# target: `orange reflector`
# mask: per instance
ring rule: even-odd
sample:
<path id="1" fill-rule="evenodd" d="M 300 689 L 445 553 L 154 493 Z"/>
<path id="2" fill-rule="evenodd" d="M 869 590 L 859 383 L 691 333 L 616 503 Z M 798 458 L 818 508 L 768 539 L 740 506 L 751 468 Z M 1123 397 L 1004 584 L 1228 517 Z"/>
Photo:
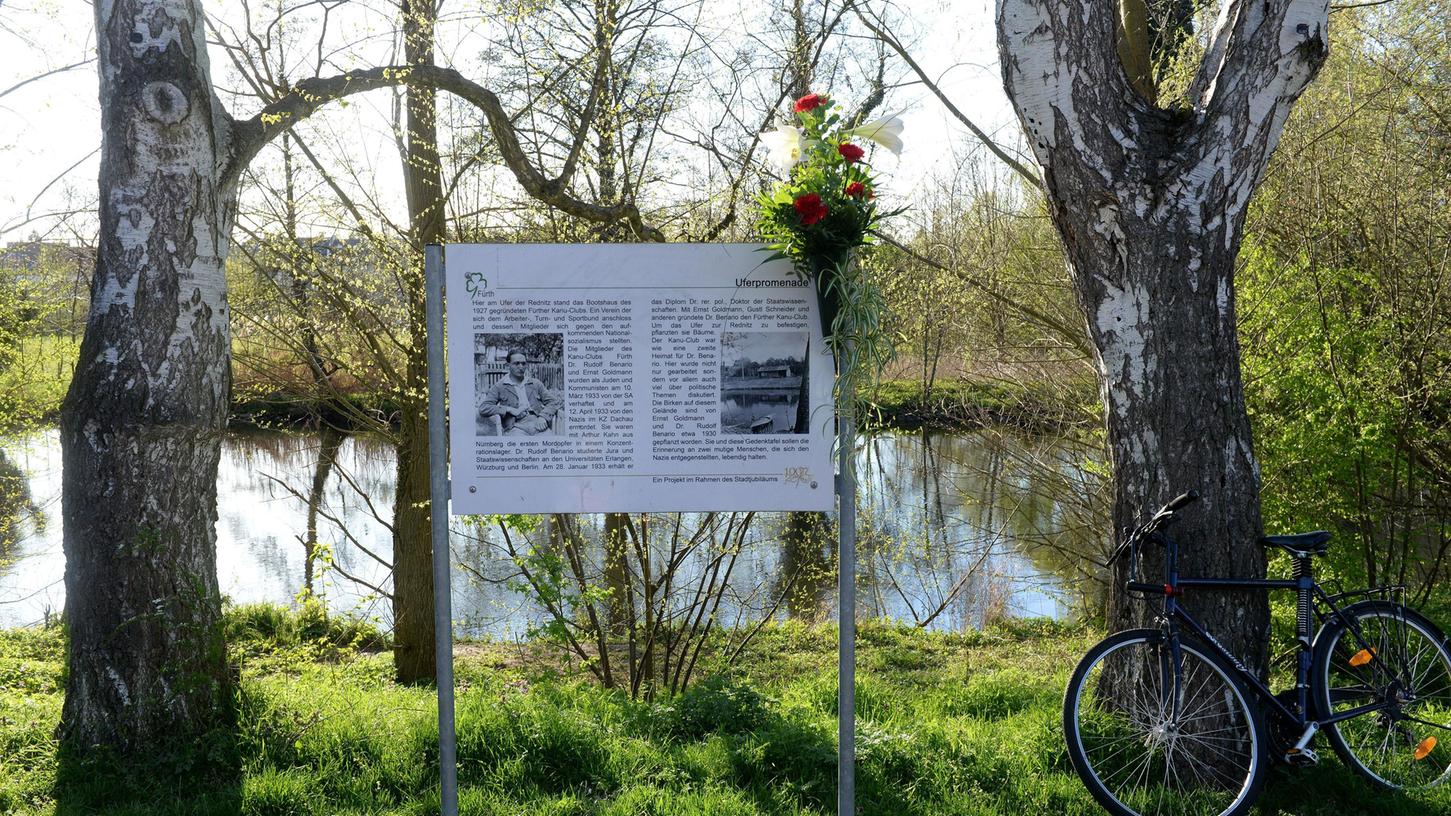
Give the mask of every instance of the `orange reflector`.
<path id="1" fill-rule="evenodd" d="M 1437 744 L 1437 740 L 1433 735 L 1421 741 L 1417 746 L 1414 752 L 1414 758 L 1417 760 L 1422 760 L 1429 756 L 1435 748 Z"/>
<path id="2" fill-rule="evenodd" d="M 1370 662 L 1375 653 L 1374 649 L 1362 649 L 1349 659 L 1349 664 L 1353 667 L 1360 667 Z"/>

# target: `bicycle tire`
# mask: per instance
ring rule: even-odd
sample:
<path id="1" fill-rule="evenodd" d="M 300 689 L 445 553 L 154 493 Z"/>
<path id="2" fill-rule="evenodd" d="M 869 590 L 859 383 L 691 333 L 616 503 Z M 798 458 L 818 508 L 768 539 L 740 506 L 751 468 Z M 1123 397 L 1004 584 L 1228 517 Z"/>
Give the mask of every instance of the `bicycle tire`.
<path id="1" fill-rule="evenodd" d="M 1311 680 L 1319 720 L 1371 703 L 1396 702 L 1393 708 L 1326 725 L 1322 729 L 1341 761 L 1374 784 L 1385 789 L 1412 789 L 1433 787 L 1451 779 L 1451 649 L 1439 627 L 1412 609 L 1386 601 L 1366 601 L 1351 606 L 1342 612 L 1357 624 L 1359 638 L 1345 621 L 1333 617 L 1316 637 Z"/>
<path id="2" fill-rule="evenodd" d="M 1162 705 L 1135 702 L 1128 711 L 1121 703 L 1093 699 L 1107 671 L 1132 671 L 1131 666 L 1167 660 L 1166 637 L 1159 629 L 1119 631 L 1092 647 L 1076 667 L 1065 691 L 1063 725 L 1071 764 L 1095 800 L 1115 816 L 1237 816 L 1250 808 L 1261 790 L 1267 769 L 1264 717 L 1228 664 L 1207 648 L 1181 636 L 1184 714 L 1173 727 Z M 1166 698 L 1151 678 L 1162 670 L 1142 671 L 1135 687 L 1145 690 L 1145 700 Z M 1212 753 L 1219 762 L 1201 761 Z M 1142 748 L 1143 757 L 1131 756 Z M 1222 762 L 1228 770 L 1215 769 Z"/>

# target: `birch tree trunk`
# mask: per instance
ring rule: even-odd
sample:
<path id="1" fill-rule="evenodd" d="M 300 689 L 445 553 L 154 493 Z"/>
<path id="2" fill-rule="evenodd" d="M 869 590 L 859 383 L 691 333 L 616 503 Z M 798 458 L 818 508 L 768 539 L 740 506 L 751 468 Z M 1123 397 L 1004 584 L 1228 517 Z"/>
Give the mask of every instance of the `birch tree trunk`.
<path id="1" fill-rule="evenodd" d="M 631 204 L 605 209 L 568 194 L 583 134 L 556 177 L 548 177 L 528 160 L 498 96 L 451 69 L 432 66 L 432 24 L 426 54 L 410 52 L 410 66 L 385 66 L 302 80 L 249 119 L 233 119 L 210 86 L 201 0 L 95 0 L 103 141 L 99 183 L 101 232 L 85 336 L 61 417 L 66 608 L 69 636 L 67 686 L 60 735 L 66 746 L 82 749 L 103 744 L 134 755 L 223 728 L 234 720 L 233 683 L 227 668 L 215 560 L 216 479 L 230 386 L 230 331 L 224 272 L 239 177 L 263 146 L 327 103 L 350 95 L 403 84 L 448 90 L 481 110 L 507 167 L 530 196 L 587 220 L 626 220 L 642 235 L 658 237 Z M 421 409 L 406 416 L 421 422 L 422 458 L 410 457 L 409 478 L 422 478 L 421 502 L 407 505 L 428 529 L 426 417 Z M 415 239 L 429 242 L 442 233 L 442 197 L 436 186 L 416 199 L 436 202 L 427 213 L 439 226 L 416 226 Z M 432 665 L 432 614 L 427 614 L 427 635 L 407 635 Z M 429 93 L 426 124 L 435 180 L 438 170 Z M 424 376 L 408 391 L 424 405 Z"/>
<path id="2" fill-rule="evenodd" d="M 1035 0 L 997 0 L 999 47 L 1006 88 L 1041 167 L 1052 219 L 1065 245 L 1075 292 L 1096 348 L 1115 483 L 1114 526 L 1122 536 L 1138 517 L 1181 492 L 1196 488 L 1204 499 L 1185 513 L 1172 535 L 1181 542 L 1182 574 L 1263 577 L 1258 466 L 1254 458 L 1239 369 L 1233 274 L 1248 204 L 1296 98 L 1319 69 L 1327 53 L 1325 0 L 1226 0 L 1190 94 L 1193 109 L 1161 110 L 1133 90 L 1117 53 L 1115 4 Z M 1210 593 L 1188 596 L 1186 606 L 1252 667 L 1265 670 L 1269 607 L 1262 595 Z M 1123 564 L 1116 571 L 1108 611 L 1111 628 L 1145 624 L 1152 605 L 1123 597 Z M 1150 546 L 1146 574 L 1159 575 L 1161 552 Z"/>
<path id="3" fill-rule="evenodd" d="M 219 180 L 220 163 L 232 131 L 211 90 L 199 4 L 193 0 L 98 0 L 96 7 L 103 133 L 100 179 L 100 238 L 88 320 L 73 381 L 62 408 L 63 498 L 66 604 L 70 643 L 61 739 L 79 748 L 106 743 L 130 752 L 200 735 L 232 718 L 232 688 L 223 647 L 215 560 L 216 474 L 229 394 L 229 329 L 224 267 L 235 197 Z"/>

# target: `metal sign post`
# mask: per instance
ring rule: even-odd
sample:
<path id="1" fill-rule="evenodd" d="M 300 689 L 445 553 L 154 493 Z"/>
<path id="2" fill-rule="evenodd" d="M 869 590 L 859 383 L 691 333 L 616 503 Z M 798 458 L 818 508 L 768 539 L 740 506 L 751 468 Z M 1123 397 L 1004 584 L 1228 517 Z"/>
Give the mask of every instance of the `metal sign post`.
<path id="1" fill-rule="evenodd" d="M 424 247 L 427 324 L 428 402 L 430 467 L 431 477 L 430 505 L 435 615 L 436 677 L 439 719 L 439 747 L 441 810 L 442 816 L 457 816 L 458 808 L 450 565 L 450 552 L 448 528 L 450 489 L 447 463 L 448 451 L 445 406 L 445 350 L 443 301 L 444 263 L 442 247 L 437 244 Z"/>
<path id="2" fill-rule="evenodd" d="M 855 539 L 855 507 L 856 493 L 854 451 L 854 393 L 849 380 L 844 387 L 839 388 L 837 410 L 839 470 L 838 492 L 839 536 L 838 551 L 839 571 L 838 602 L 839 610 L 838 721 L 839 739 L 838 762 L 838 816 L 855 816 L 854 797 L 855 725 L 855 588 L 856 566 Z M 847 340 L 839 359 L 851 360 L 851 346 Z"/>

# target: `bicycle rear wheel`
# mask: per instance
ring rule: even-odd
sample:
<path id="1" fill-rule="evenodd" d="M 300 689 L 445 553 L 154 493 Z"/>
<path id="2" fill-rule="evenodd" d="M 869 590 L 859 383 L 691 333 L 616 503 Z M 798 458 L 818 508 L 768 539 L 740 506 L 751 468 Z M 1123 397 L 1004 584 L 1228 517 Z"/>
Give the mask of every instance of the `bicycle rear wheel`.
<path id="1" fill-rule="evenodd" d="M 1451 655 L 1445 637 L 1435 625 L 1411 609 L 1389 602 L 1369 601 L 1344 610 L 1354 625 L 1334 619 L 1316 639 L 1315 661 L 1312 672 L 1321 719 L 1364 707 L 1377 706 L 1376 710 L 1327 726 L 1323 729 L 1335 751 L 1347 765 L 1381 787 L 1409 789 L 1433 787 L 1451 778 Z"/>
<path id="2" fill-rule="evenodd" d="M 1065 692 L 1064 727 L 1070 761 L 1090 792 L 1105 809 L 1119 816 L 1234 816 L 1249 809 L 1264 779 L 1263 720 L 1228 666 L 1218 656 L 1194 642 L 1181 639 L 1181 682 L 1175 683 L 1171 650 L 1162 631 L 1145 629 L 1120 632 L 1095 645 L 1079 663 Z"/>

